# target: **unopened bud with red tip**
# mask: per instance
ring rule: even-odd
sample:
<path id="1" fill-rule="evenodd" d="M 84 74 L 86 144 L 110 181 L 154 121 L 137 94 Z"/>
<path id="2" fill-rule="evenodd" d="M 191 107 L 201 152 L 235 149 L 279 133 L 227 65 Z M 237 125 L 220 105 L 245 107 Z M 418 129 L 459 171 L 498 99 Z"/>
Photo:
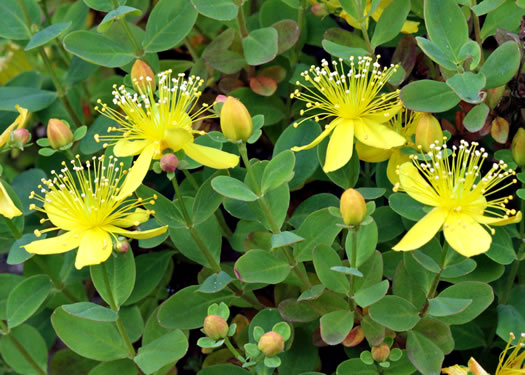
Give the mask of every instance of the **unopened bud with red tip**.
<path id="1" fill-rule="evenodd" d="M 47 135 L 50 145 L 53 149 L 57 150 L 73 142 L 74 139 L 73 134 L 67 124 L 61 120 L 53 118 L 49 120 L 47 128 Z"/>
<path id="2" fill-rule="evenodd" d="M 329 15 L 329 10 L 327 6 L 325 4 L 321 3 L 317 3 L 312 5 L 311 10 L 314 15 L 318 17 L 324 17 L 328 15 Z"/>
<path id="3" fill-rule="evenodd" d="M 214 340 L 218 340 L 227 337 L 229 328 L 228 323 L 221 316 L 215 315 L 208 315 L 204 321 L 203 329 L 205 334 L 210 338 Z"/>
<path id="4" fill-rule="evenodd" d="M 525 167 L 525 128 L 519 128 L 512 141 L 511 149 L 513 158 L 516 163 L 521 167 Z"/>
<path id="5" fill-rule="evenodd" d="M 130 245 L 128 241 L 126 240 L 121 240 L 117 245 L 117 251 L 121 253 L 125 253 L 129 251 L 130 247 Z"/>
<path id="6" fill-rule="evenodd" d="M 222 107 L 220 118 L 220 123 L 223 134 L 230 140 L 239 141 L 241 140 L 245 142 L 249 139 L 253 131 L 253 125 L 251 116 L 244 104 L 234 97 L 228 97 Z"/>
<path id="7" fill-rule="evenodd" d="M 178 159 L 176 155 L 171 153 L 169 153 L 163 155 L 160 160 L 160 166 L 163 171 L 166 172 L 170 173 L 175 171 L 178 165 Z"/>
<path id="8" fill-rule="evenodd" d="M 364 340 L 365 336 L 364 332 L 361 326 L 355 326 L 349 333 L 342 343 L 345 347 L 354 347 L 358 345 Z"/>
<path id="9" fill-rule="evenodd" d="M 12 143 L 15 147 L 23 149 L 23 146 L 29 142 L 31 136 L 30 133 L 27 129 L 23 128 L 18 128 L 11 133 L 11 141 Z"/>
<path id="10" fill-rule="evenodd" d="M 441 145 L 443 141 L 443 133 L 439 122 L 434 116 L 429 113 L 424 113 L 420 118 L 417 124 L 415 137 L 416 145 L 421 146 L 423 151 L 426 152 L 430 151 L 430 147 L 432 144 L 437 145 Z"/>
<path id="11" fill-rule="evenodd" d="M 258 343 L 258 349 L 267 357 L 271 357 L 276 355 L 284 351 L 284 347 L 285 341 L 283 337 L 279 333 L 271 331 L 264 334 L 260 339 Z"/>
<path id="12" fill-rule="evenodd" d="M 381 344 L 376 346 L 373 346 L 371 350 L 372 356 L 373 359 L 378 362 L 385 362 L 388 358 L 390 354 L 390 349 L 388 345 L 384 343 Z"/>
<path id="13" fill-rule="evenodd" d="M 354 189 L 350 188 L 345 191 L 341 196 L 340 203 L 340 212 L 342 216 L 344 223 L 347 225 L 355 226 L 360 224 L 366 216 L 367 209 L 365 200 L 361 193 Z"/>
<path id="14" fill-rule="evenodd" d="M 139 59 L 133 64 L 131 71 L 131 78 L 133 86 L 135 90 L 144 92 L 148 91 L 148 87 L 153 91 L 155 91 L 156 87 L 155 75 L 153 71 L 147 63 Z"/>

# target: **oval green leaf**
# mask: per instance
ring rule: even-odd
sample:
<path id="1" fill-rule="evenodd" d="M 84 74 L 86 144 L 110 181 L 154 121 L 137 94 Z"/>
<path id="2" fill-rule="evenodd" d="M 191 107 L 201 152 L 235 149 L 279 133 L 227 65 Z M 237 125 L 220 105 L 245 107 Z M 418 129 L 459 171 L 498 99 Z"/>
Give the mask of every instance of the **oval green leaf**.
<path id="1" fill-rule="evenodd" d="M 255 249 L 249 251 L 238 259 L 235 264 L 235 272 L 239 280 L 249 283 L 261 283 L 276 284 L 282 282 L 288 275 L 290 271 L 290 266 L 287 262 L 264 250 Z"/>
<path id="2" fill-rule="evenodd" d="M 13 328 L 21 324 L 34 314 L 46 299 L 52 288 L 52 283 L 48 275 L 40 274 L 27 278 L 18 284 L 10 293 L 7 300 L 7 322 L 9 328 Z"/>
<path id="3" fill-rule="evenodd" d="M 432 112 L 436 113 L 446 111 L 456 106 L 461 100 L 452 89 L 443 82 L 428 80 L 419 80 L 409 84 L 402 89 L 400 95 L 401 100 L 406 107 L 414 111 L 427 112 Z"/>

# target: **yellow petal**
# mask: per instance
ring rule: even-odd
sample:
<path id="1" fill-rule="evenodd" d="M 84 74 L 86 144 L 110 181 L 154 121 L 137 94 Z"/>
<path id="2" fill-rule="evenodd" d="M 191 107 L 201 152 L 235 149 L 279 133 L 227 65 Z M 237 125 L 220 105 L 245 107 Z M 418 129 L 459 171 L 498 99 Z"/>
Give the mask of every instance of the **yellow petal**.
<path id="1" fill-rule="evenodd" d="M 406 139 L 393 130 L 390 129 L 384 125 L 373 121 L 368 120 L 365 118 L 361 118 L 355 121 L 355 136 L 363 143 L 370 146 L 385 149 L 402 146 L 406 143 Z"/>
<path id="2" fill-rule="evenodd" d="M 432 206 L 439 206 L 439 198 L 436 192 L 430 185 L 421 175 L 416 167 L 410 162 L 406 162 L 399 167 L 399 177 L 400 185 L 404 191 L 405 191 L 414 199 L 424 204 Z"/>
<path id="3" fill-rule="evenodd" d="M 495 226 L 502 226 L 510 224 L 519 223 L 522 219 L 522 215 L 521 211 L 518 211 L 515 215 L 508 218 L 507 219 L 503 218 L 489 217 L 481 215 L 477 216 L 473 216 L 473 217 L 477 222 L 481 224 L 485 224 Z"/>
<path id="4" fill-rule="evenodd" d="M 126 139 L 121 139 L 116 143 L 114 147 L 113 152 L 117 157 L 124 157 L 136 155 L 142 152 L 145 147 L 150 143 L 150 141 L 142 140 L 134 141 L 130 141 Z"/>
<path id="5" fill-rule="evenodd" d="M 63 253 L 74 249 L 78 247 L 81 241 L 82 233 L 75 231 L 70 231 L 55 237 L 38 240 L 32 242 L 22 247 L 28 252 L 34 254 L 39 254 L 43 255 Z"/>
<path id="6" fill-rule="evenodd" d="M 0 214 L 9 219 L 12 219 L 13 217 L 22 215 L 22 213 L 16 206 L 10 197 L 2 182 L 0 182 Z"/>
<path id="7" fill-rule="evenodd" d="M 370 121 L 379 123 L 383 124 L 389 121 L 403 108 L 401 104 L 398 104 L 386 110 L 381 111 L 370 114 L 367 114 L 361 117 Z"/>
<path id="8" fill-rule="evenodd" d="M 52 191 L 46 194 L 46 201 L 43 207 L 51 222 L 55 226 L 65 230 L 71 230 L 78 229 L 78 223 L 72 213 L 68 211 L 63 209 L 64 201 L 62 201 L 70 196 L 59 194 L 53 191 Z M 71 205 L 74 202 L 71 200 Z"/>
<path id="9" fill-rule="evenodd" d="M 334 120 L 327 126 L 326 126 L 324 131 L 309 144 L 302 146 L 296 146 L 291 148 L 291 150 L 296 152 L 299 151 L 310 149 L 316 146 L 317 145 L 328 136 L 341 119 L 339 118 L 338 118 Z"/>
<path id="10" fill-rule="evenodd" d="M 464 213 L 451 212 L 445 221 L 444 230 L 445 239 L 454 250 L 466 257 L 469 257 L 483 253 L 489 250 L 492 240 L 491 235 L 477 222 L 470 215 L 462 214 Z"/>
<path id="11" fill-rule="evenodd" d="M 417 33 L 418 31 L 419 22 L 411 21 L 406 21 L 403 25 L 401 31 L 401 33 L 410 34 Z"/>
<path id="12" fill-rule="evenodd" d="M 340 119 L 331 136 L 327 149 L 325 162 L 323 169 L 326 173 L 334 171 L 341 168 L 346 165 L 351 158 L 353 151 L 354 129 L 354 125 L 352 120 L 346 120 Z"/>
<path id="13" fill-rule="evenodd" d="M 201 164 L 212 168 L 219 169 L 234 168 L 239 162 L 239 156 L 234 154 L 228 153 L 224 151 L 194 143 L 188 143 L 183 148 L 186 155 Z"/>
<path id="14" fill-rule="evenodd" d="M 131 231 L 127 230 L 114 226 L 105 226 L 104 228 L 113 233 L 119 234 L 129 238 L 138 239 L 146 239 L 158 236 L 166 232 L 168 228 L 168 225 L 148 230 L 140 231 Z"/>
<path id="15" fill-rule="evenodd" d="M 135 211 L 130 213 L 126 216 L 122 218 L 111 221 L 111 224 L 116 226 L 125 228 L 139 225 L 145 222 L 149 219 L 150 215 L 147 209 L 137 208 Z"/>
<path id="16" fill-rule="evenodd" d="M 452 375 L 467 375 L 468 373 L 468 369 L 460 366 L 459 365 L 455 365 L 453 366 L 441 369 L 441 372 L 445 374 Z"/>
<path id="17" fill-rule="evenodd" d="M 172 128 L 167 131 L 164 141 L 168 146 L 170 148 L 175 152 L 180 150 L 186 145 L 193 142 L 193 136 L 191 132 L 187 130 L 179 128 Z"/>
<path id="18" fill-rule="evenodd" d="M 133 167 L 129 171 L 125 178 L 125 180 L 118 195 L 116 199 L 119 200 L 123 199 L 133 194 L 133 193 L 142 183 L 147 173 L 155 151 L 155 145 L 151 144 L 144 149 L 134 163 Z"/>
<path id="19" fill-rule="evenodd" d="M 17 111 L 18 109 L 19 115 L 12 124 L 8 126 L 0 136 L 0 147 L 4 146 L 7 142 L 12 131 L 23 126 L 24 125 L 27 118 L 28 110 L 17 105 L 16 106 Z"/>
<path id="20" fill-rule="evenodd" d="M 356 144 L 356 150 L 358 154 L 360 160 L 367 162 L 374 163 L 378 163 L 383 161 L 388 160 L 392 153 L 392 150 L 388 149 L 383 149 L 369 146 L 357 141 Z"/>
<path id="21" fill-rule="evenodd" d="M 471 372 L 475 375 L 490 375 L 489 373 L 485 371 L 483 367 L 473 358 L 471 357 L 468 362 L 469 370 Z"/>
<path id="22" fill-rule="evenodd" d="M 399 176 L 396 171 L 398 166 L 410 161 L 409 156 L 403 153 L 398 149 L 395 149 L 392 154 L 388 162 L 387 169 L 387 176 L 390 182 L 394 185 L 399 182 Z"/>
<path id="23" fill-rule="evenodd" d="M 75 266 L 78 270 L 88 265 L 97 265 L 107 260 L 112 252 L 113 244 L 110 235 L 106 232 L 100 229 L 93 229 L 86 232 L 80 241 L 80 243 L 76 258 Z"/>
<path id="24" fill-rule="evenodd" d="M 449 210 L 442 208 L 434 208 L 411 228 L 401 240 L 400 242 L 393 247 L 393 250 L 400 251 L 406 251 L 418 249 L 431 240 L 441 228 L 446 219 L 449 214 Z"/>

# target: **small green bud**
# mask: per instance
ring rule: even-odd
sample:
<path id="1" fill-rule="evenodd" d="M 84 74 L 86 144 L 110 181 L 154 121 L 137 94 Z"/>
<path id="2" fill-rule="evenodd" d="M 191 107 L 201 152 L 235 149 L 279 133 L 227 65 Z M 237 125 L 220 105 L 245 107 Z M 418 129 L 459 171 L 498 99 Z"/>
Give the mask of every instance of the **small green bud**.
<path id="1" fill-rule="evenodd" d="M 416 135 L 415 137 L 416 145 L 421 146 L 423 151 L 426 152 L 430 151 L 430 145 L 434 144 L 441 145 L 443 141 L 443 133 L 439 122 L 434 116 L 429 113 L 424 113 L 419 120 L 416 129 Z"/>
<path id="2" fill-rule="evenodd" d="M 281 335 L 273 331 L 271 331 L 264 334 L 260 339 L 258 343 L 258 349 L 267 357 L 271 357 L 276 355 L 284 351 L 284 347 L 285 341 Z"/>
<path id="3" fill-rule="evenodd" d="M 222 339 L 227 337 L 229 328 L 228 323 L 221 317 L 217 315 L 209 315 L 205 318 L 203 327 L 205 334 L 210 338 L 216 340 Z"/>
<path id="4" fill-rule="evenodd" d="M 73 142 L 74 137 L 68 125 L 61 120 L 53 118 L 49 120 L 47 128 L 47 135 L 50 145 L 53 149 L 57 150 Z"/>
<path id="5" fill-rule="evenodd" d="M 222 107 L 220 117 L 220 123 L 223 134 L 230 140 L 238 141 L 241 140 L 245 142 L 249 139 L 253 131 L 253 125 L 251 116 L 244 104 L 234 97 L 228 97 Z"/>
<path id="6" fill-rule="evenodd" d="M 512 141 L 511 149 L 513 158 L 516 163 L 521 167 L 525 167 L 525 128 L 519 128 Z"/>
<path id="7" fill-rule="evenodd" d="M 340 201 L 340 212 L 346 225 L 359 225 L 364 219 L 366 215 L 367 208 L 366 207 L 366 203 L 363 196 L 357 190 L 350 188 L 345 191 L 342 195 Z"/>
<path id="8" fill-rule="evenodd" d="M 373 346 L 371 350 L 372 356 L 373 359 L 378 362 L 385 362 L 388 358 L 390 354 L 390 349 L 388 345 L 384 343 L 381 344 L 376 346 Z"/>
<path id="9" fill-rule="evenodd" d="M 156 87 L 155 75 L 153 71 L 148 64 L 138 58 L 133 65 L 131 71 L 131 78 L 134 89 L 138 91 L 147 92 L 148 85 L 151 89 L 151 91 L 155 91 Z"/>

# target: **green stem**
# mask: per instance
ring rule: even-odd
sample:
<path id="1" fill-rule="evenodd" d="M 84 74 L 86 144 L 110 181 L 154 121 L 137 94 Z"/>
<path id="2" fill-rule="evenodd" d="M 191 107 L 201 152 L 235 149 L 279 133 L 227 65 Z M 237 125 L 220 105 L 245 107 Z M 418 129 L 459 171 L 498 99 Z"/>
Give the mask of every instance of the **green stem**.
<path id="1" fill-rule="evenodd" d="M 246 360 L 237 350 L 233 345 L 230 340 L 229 337 L 226 337 L 224 341 L 225 344 L 229 351 L 233 354 L 235 358 L 241 362 L 243 365 L 246 361 Z"/>
<path id="2" fill-rule="evenodd" d="M 199 59 L 199 56 L 197 52 L 191 43 L 191 42 L 186 36 L 184 39 L 184 44 L 188 50 L 193 60 L 196 61 Z"/>
<path id="3" fill-rule="evenodd" d="M 38 374 L 42 375 L 46 375 L 46 372 L 41 369 L 39 365 L 35 362 L 30 354 L 25 348 L 12 333 L 7 333 L 9 332 L 8 328 L 4 322 L 0 320 L 0 327 L 9 337 L 13 343 L 13 344 L 19 352 L 31 366 L 35 371 Z"/>
<path id="4" fill-rule="evenodd" d="M 440 271 L 436 274 L 434 278 L 427 294 L 425 303 L 422 309 L 418 315 L 423 316 L 425 315 L 429 307 L 429 299 L 433 298 L 436 291 L 439 283 L 441 274 L 444 268 L 446 257 L 449 247 L 449 246 L 445 239 L 444 247 L 443 245 L 441 256 L 440 265 Z"/>
<path id="5" fill-rule="evenodd" d="M 242 6 L 239 6 L 239 8 L 236 20 L 239 27 L 239 30 L 242 38 L 243 38 L 247 37 L 249 33 L 246 24 L 244 13 Z"/>
<path id="6" fill-rule="evenodd" d="M 351 237 L 351 259 L 349 259 L 350 263 L 350 266 L 356 269 L 358 269 L 357 264 L 357 233 L 359 229 L 359 225 L 355 227 L 348 230 L 348 235 L 352 236 Z M 354 275 L 350 275 L 350 280 L 349 297 L 353 297 L 355 290 L 355 277 Z"/>
<path id="7" fill-rule="evenodd" d="M 14 237 L 16 238 L 14 239 L 20 239 L 22 236 L 22 234 L 15 225 L 12 221 L 12 220 L 2 216 L 3 219 L 6 224 Z"/>
<path id="8" fill-rule="evenodd" d="M 135 357 L 136 353 L 136 352 L 121 320 L 120 314 L 121 313 L 117 312 L 118 316 L 116 323 L 118 330 L 128 349 L 128 353 L 130 357 L 131 358 Z"/>
<path id="9" fill-rule="evenodd" d="M 77 298 L 68 291 L 62 281 L 57 279 L 46 264 L 41 257 L 37 255 L 31 258 L 36 264 L 43 272 L 49 276 L 55 288 L 56 289 L 63 294 L 73 303 L 80 302 Z"/>
<path id="10" fill-rule="evenodd" d="M 123 30 L 132 44 L 135 50 L 135 55 L 138 57 L 143 56 L 144 52 L 135 38 L 131 31 L 127 22 L 124 17 L 119 17 L 119 22 Z M 118 0 L 112 0 L 113 8 L 116 9 L 120 6 Z"/>
<path id="11" fill-rule="evenodd" d="M 481 37 L 480 26 L 479 18 L 471 9 L 471 13 L 473 20 L 475 36 L 476 41 L 479 46 L 481 51 L 480 58 L 480 64 L 478 65 L 482 66 L 484 62 L 484 57 L 483 53 L 482 44 L 483 42 Z"/>
<path id="12" fill-rule="evenodd" d="M 308 5 L 308 1 L 306 0 L 302 0 L 301 5 L 298 11 L 298 16 L 297 20 L 299 31 L 299 38 L 295 46 L 294 50 L 293 59 L 292 63 L 296 63 L 299 59 L 299 55 L 301 51 L 301 46 L 300 42 L 302 33 L 303 33 L 305 17 L 305 12 Z"/>
<path id="13" fill-rule="evenodd" d="M 370 39 L 368 33 L 367 27 L 365 22 L 364 22 L 360 24 L 361 31 L 364 39 L 367 45 L 368 50 L 371 55 L 372 59 L 376 60 L 375 59 L 374 49 L 372 47 Z"/>

